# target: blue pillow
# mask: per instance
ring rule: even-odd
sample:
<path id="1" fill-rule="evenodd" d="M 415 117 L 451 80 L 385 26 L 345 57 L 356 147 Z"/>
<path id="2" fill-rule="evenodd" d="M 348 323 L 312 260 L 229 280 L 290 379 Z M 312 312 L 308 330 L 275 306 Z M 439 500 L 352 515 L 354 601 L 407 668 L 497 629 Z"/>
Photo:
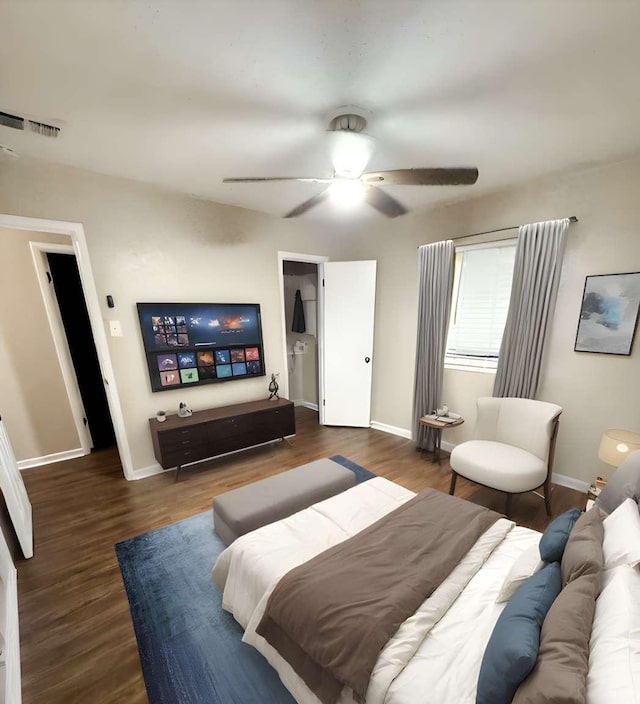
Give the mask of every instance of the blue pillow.
<path id="1" fill-rule="evenodd" d="M 550 607 L 561 590 L 562 583 L 560 563 L 552 563 L 528 579 L 513 595 L 498 619 L 485 650 L 480 670 L 477 688 L 476 704 L 510 704 L 519 685 L 529 674 L 535 665 L 538 654 L 541 626 Z"/>
<path id="2" fill-rule="evenodd" d="M 542 560 L 547 563 L 560 562 L 562 558 L 568 539 L 574 525 L 582 513 L 579 509 L 572 509 L 559 516 L 551 522 L 545 531 L 540 541 L 539 546 L 540 555 Z"/>

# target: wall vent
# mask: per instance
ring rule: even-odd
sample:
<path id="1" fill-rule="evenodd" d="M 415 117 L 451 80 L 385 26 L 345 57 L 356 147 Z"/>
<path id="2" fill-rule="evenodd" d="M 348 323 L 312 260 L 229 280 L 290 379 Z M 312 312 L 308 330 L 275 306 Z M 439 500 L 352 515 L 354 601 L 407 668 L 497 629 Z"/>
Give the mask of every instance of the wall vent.
<path id="1" fill-rule="evenodd" d="M 2 112 L 0 112 L 0 125 L 20 130 L 24 130 L 24 118 L 10 114 Z"/>
<path id="2" fill-rule="evenodd" d="M 49 125 L 38 121 L 28 120 L 28 124 L 31 131 L 46 137 L 57 138 L 60 132 L 60 128 L 55 126 Z"/>
<path id="3" fill-rule="evenodd" d="M 57 138 L 60 132 L 60 127 L 29 119 L 23 117 L 0 111 L 0 126 L 4 126 L 15 129 L 22 130 L 26 129 L 40 135 L 52 138 Z"/>

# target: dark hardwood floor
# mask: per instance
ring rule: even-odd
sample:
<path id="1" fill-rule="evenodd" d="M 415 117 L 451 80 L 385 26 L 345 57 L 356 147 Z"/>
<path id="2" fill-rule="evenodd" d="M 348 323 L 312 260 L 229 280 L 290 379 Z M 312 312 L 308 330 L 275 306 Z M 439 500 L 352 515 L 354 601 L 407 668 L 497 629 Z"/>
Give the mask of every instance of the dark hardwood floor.
<path id="1" fill-rule="evenodd" d="M 147 702 L 128 605 L 114 551 L 115 543 L 210 509 L 212 496 L 313 460 L 339 453 L 367 468 L 416 492 L 429 486 L 447 492 L 450 474 L 446 459 L 439 465 L 431 463 L 430 454 L 417 452 L 411 441 L 369 429 L 318 427 L 316 413 L 303 408 L 297 408 L 297 436 L 287 443 L 251 450 L 184 470 L 176 484 L 173 471 L 136 482 L 125 481 L 116 451 L 105 451 L 82 458 L 26 471 L 22 474 L 34 509 L 35 556 L 29 561 L 18 560 L 18 569 L 24 704 L 135 704 Z M 513 517 L 518 523 L 540 530 L 548 523 L 542 499 L 530 494 L 514 499 Z M 504 496 L 471 484 L 459 478 L 456 494 L 501 512 L 504 508 Z M 553 495 L 554 515 L 573 507 L 584 508 L 586 495 L 558 486 Z"/>

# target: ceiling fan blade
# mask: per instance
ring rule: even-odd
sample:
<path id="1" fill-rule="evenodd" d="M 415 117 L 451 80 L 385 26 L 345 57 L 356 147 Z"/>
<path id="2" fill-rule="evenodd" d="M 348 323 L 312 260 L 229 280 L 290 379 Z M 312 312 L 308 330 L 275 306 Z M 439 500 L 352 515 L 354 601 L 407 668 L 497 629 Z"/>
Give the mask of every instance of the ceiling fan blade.
<path id="1" fill-rule="evenodd" d="M 371 187 L 366 189 L 365 194 L 365 200 L 373 207 L 386 216 L 392 218 L 405 214 L 407 210 L 401 203 L 377 187 Z"/>
<path id="2" fill-rule="evenodd" d="M 460 167 L 458 168 L 424 168 L 402 169 L 364 173 L 360 178 L 366 183 L 375 183 L 387 185 L 472 185 L 478 180 L 478 169 L 474 167 Z"/>
<path id="3" fill-rule="evenodd" d="M 224 178 L 223 183 L 254 183 L 265 182 L 288 181 L 308 182 L 317 183 L 330 183 L 334 180 L 331 178 L 301 177 L 242 177 L 238 178 Z"/>
<path id="4" fill-rule="evenodd" d="M 327 189 L 315 195 L 302 203 L 284 216 L 286 218 L 293 218 L 301 215 L 322 202 L 328 198 L 330 189 Z"/>

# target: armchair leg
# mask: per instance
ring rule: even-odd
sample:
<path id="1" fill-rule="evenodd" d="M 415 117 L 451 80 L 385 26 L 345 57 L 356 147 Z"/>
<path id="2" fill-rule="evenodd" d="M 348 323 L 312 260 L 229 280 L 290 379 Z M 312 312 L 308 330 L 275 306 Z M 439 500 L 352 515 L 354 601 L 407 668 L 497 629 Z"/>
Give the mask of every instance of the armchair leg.
<path id="1" fill-rule="evenodd" d="M 509 493 L 507 493 L 506 500 L 506 506 L 505 515 L 510 518 L 511 516 L 512 504 L 513 494 Z"/>
<path id="2" fill-rule="evenodd" d="M 451 475 L 451 481 L 450 485 L 449 492 L 450 495 L 454 495 L 457 478 L 457 473 L 453 470 L 451 470 L 452 474 Z"/>
<path id="3" fill-rule="evenodd" d="M 552 516 L 551 497 L 552 491 L 551 476 L 550 471 L 544 485 L 544 498 L 546 513 L 548 517 Z"/>

